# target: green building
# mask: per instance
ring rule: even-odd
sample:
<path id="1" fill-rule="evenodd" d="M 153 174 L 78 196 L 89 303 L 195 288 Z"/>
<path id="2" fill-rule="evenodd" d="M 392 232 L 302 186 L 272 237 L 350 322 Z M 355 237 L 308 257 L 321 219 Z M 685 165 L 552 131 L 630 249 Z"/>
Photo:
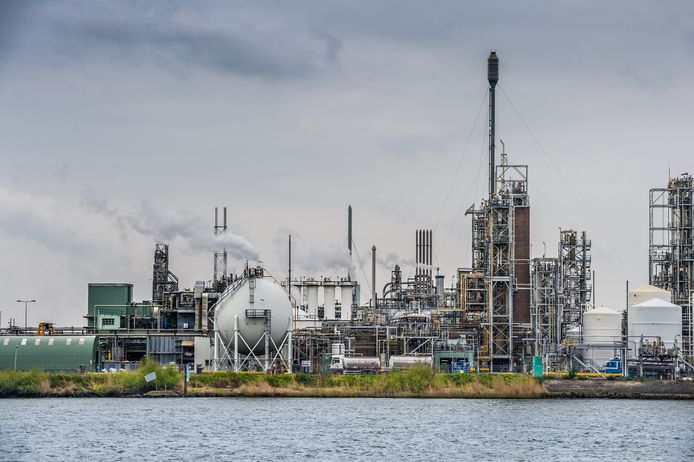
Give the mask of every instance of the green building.
<path id="1" fill-rule="evenodd" d="M 128 309 L 132 304 L 133 294 L 133 284 L 125 283 L 88 283 L 88 308 L 86 317 L 87 321 L 87 327 L 91 329 L 96 328 L 107 328 L 120 329 L 120 324 L 121 316 L 125 316 Z"/>
<path id="2" fill-rule="evenodd" d="M 91 371 L 98 370 L 98 344 L 96 336 L 0 336 L 0 370 L 15 370 L 66 371 Z"/>

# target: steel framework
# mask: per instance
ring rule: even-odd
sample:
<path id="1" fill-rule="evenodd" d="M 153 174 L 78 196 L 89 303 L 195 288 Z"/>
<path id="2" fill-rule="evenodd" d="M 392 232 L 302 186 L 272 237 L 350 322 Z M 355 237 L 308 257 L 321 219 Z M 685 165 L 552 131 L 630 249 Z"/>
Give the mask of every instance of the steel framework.
<path id="1" fill-rule="evenodd" d="M 649 283 L 671 292 L 673 303 L 682 306 L 682 327 L 683 331 L 682 354 L 690 363 L 694 356 L 694 330 L 691 312 L 692 296 L 694 289 L 694 179 L 689 174 L 684 174 L 679 177 L 670 179 L 667 188 L 655 188 L 650 190 L 649 197 Z"/>
<path id="2" fill-rule="evenodd" d="M 583 315 L 588 307 L 591 300 L 591 241 L 587 239 L 585 230 L 580 236 L 573 230 L 560 230 L 559 255 L 559 305 L 561 325 L 559 331 L 561 341 L 565 340 L 569 329 L 582 326 Z"/>
<path id="3" fill-rule="evenodd" d="M 531 296 L 531 316 L 535 342 L 535 355 L 544 355 L 554 351 L 559 342 L 560 323 L 558 321 L 558 308 L 557 304 L 559 291 L 559 258 L 543 258 L 532 259 Z"/>
<path id="4" fill-rule="evenodd" d="M 162 307 L 165 300 L 164 294 L 178 291 L 178 278 L 168 269 L 169 261 L 169 250 L 167 244 L 157 243 L 155 246 L 152 283 L 152 303 L 156 306 Z"/>
<path id="5" fill-rule="evenodd" d="M 225 247 L 221 251 L 214 252 L 214 266 L 213 285 L 215 289 L 220 292 L 224 290 L 230 282 L 227 273 L 227 252 Z M 227 208 L 223 206 L 222 220 L 220 224 L 218 213 L 218 207 L 215 207 L 215 219 L 214 232 L 215 236 L 219 236 L 223 234 L 227 231 Z"/>
<path id="6" fill-rule="evenodd" d="M 493 372 L 513 371 L 513 325 L 518 323 L 518 319 L 514 319 L 514 303 L 518 290 L 530 290 L 529 280 L 519 285 L 517 275 L 519 268 L 523 265 L 529 265 L 527 250 L 521 250 L 523 259 L 517 260 L 519 234 L 523 242 L 527 241 L 529 230 L 527 219 L 528 215 L 529 197 L 527 193 L 528 169 L 526 165 L 508 165 L 504 152 L 501 164 L 496 167 L 496 182 L 495 193 L 490 200 L 482 202 L 480 209 L 471 208 L 465 213 L 472 216 L 472 241 L 473 265 L 470 274 L 461 279 L 461 297 L 464 309 L 473 309 L 473 303 L 465 307 L 465 302 L 480 301 L 479 295 L 474 295 L 478 286 L 471 274 L 483 273 L 484 277 L 486 310 L 481 322 L 483 332 L 480 350 L 480 362 Z M 525 217 L 521 220 L 517 219 L 521 213 Z"/>

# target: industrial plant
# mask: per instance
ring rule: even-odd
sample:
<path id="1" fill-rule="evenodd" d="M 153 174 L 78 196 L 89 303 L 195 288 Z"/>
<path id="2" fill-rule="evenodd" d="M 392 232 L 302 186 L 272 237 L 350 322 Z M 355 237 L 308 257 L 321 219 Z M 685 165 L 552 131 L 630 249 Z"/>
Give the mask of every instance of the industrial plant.
<path id="1" fill-rule="evenodd" d="M 292 236 L 287 237 L 288 268 L 267 268 L 252 261 L 231 273 L 224 248 L 211 255 L 211 277 L 182 283 L 171 265 L 172 248 L 166 243 L 157 243 L 153 251 L 151 300 L 133 301 L 133 284 L 117 282 L 89 282 L 84 328 L 61 328 L 45 322 L 36 328 L 11 326 L 0 335 L 0 369 L 63 371 L 111 371 L 133 368 L 146 356 L 164 364 L 173 363 L 197 373 L 208 371 L 263 371 L 269 373 L 382 373 L 418 365 L 449 373 L 518 373 L 540 375 L 577 371 L 601 377 L 616 376 L 675 378 L 694 376 L 694 179 L 688 173 L 670 179 L 666 185 L 649 190 L 649 218 L 648 287 L 626 288 L 624 306 L 608 308 L 593 304 L 592 241 L 584 230 L 560 228 L 555 245 L 539 256 L 532 255 L 528 166 L 511 159 L 503 147 L 497 154 L 496 91 L 499 78 L 499 59 L 494 51 L 488 57 L 488 194 L 467 209 L 471 240 L 471 260 L 443 271 L 433 264 L 434 232 L 430 229 L 412 230 L 415 271 L 410 278 L 395 264 L 387 281 L 376 280 L 377 246 L 371 248 L 371 281 L 359 281 L 347 268 L 343 277 L 331 278 L 292 273 Z M 209 232 L 220 236 L 227 231 L 227 207 L 214 208 L 214 223 Z M 352 257 L 352 207 L 345 204 L 348 219 L 344 252 Z"/>

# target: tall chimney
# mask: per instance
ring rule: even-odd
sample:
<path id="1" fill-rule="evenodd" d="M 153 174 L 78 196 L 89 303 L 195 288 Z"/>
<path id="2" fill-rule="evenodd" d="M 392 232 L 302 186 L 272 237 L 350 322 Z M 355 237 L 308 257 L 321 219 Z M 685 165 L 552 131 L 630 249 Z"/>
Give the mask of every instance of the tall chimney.
<path id="1" fill-rule="evenodd" d="M 489 56 L 488 61 L 489 102 L 489 191 L 490 199 L 495 193 L 495 107 L 495 89 L 499 76 L 499 61 L 496 52 L 492 51 Z"/>

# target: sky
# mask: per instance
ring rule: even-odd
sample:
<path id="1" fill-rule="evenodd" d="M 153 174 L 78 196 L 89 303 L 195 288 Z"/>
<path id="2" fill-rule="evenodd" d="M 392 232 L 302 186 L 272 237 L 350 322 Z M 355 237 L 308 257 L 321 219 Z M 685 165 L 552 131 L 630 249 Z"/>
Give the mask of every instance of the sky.
<path id="1" fill-rule="evenodd" d="M 592 242 L 597 304 L 623 309 L 626 279 L 634 287 L 648 283 L 648 190 L 666 185 L 668 176 L 694 171 L 689 136 L 694 119 L 694 4 L 688 1 L 546 2 L 287 1 L 227 2 L 139 1 L 6 1 L 0 2 L 0 307 L 3 327 L 12 318 L 24 325 L 24 307 L 16 299 L 37 299 L 29 308 L 28 324 L 84 325 L 88 282 L 130 282 L 137 300 L 150 300 L 154 244 L 161 241 L 170 244 L 170 267 L 186 289 L 213 276 L 213 253 L 221 244 L 212 234 L 215 206 L 228 208 L 229 228 L 223 242 L 229 252 L 229 271 L 240 272 L 246 261 L 260 262 L 279 279 L 287 277 L 287 234 L 293 234 L 293 276 L 356 276 L 367 294 L 370 286 L 370 247 L 377 246 L 379 288 L 387 281 L 393 264 L 401 264 L 405 276 L 413 275 L 415 229 L 433 229 L 435 263 L 450 285 L 457 268 L 470 266 L 470 221 L 464 210 L 484 197 L 486 188 L 486 58 L 492 49 L 500 56 L 500 78 L 497 99 L 497 138 L 503 140 L 511 163 L 528 164 L 533 256 L 556 256 L 559 228 L 586 231 Z M 347 205 L 353 205 L 355 254 L 350 262 L 346 252 Z"/>

